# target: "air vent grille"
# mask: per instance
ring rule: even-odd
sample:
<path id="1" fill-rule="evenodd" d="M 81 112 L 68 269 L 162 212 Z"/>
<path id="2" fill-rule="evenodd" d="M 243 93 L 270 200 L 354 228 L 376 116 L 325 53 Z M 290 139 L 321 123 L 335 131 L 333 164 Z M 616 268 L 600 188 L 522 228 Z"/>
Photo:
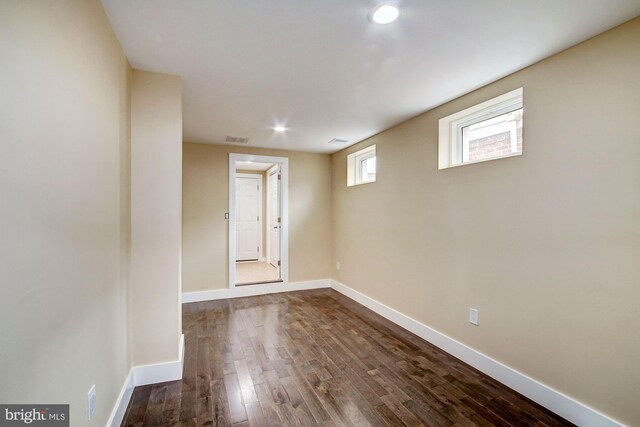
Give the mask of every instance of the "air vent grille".
<path id="1" fill-rule="evenodd" d="M 248 137 L 239 137 L 227 136 L 225 141 L 231 143 L 240 143 L 244 144 L 248 143 L 249 139 Z"/>
<path id="2" fill-rule="evenodd" d="M 327 143 L 333 144 L 337 144 L 338 145 L 347 143 L 349 141 L 342 139 L 335 138 L 331 140 Z"/>

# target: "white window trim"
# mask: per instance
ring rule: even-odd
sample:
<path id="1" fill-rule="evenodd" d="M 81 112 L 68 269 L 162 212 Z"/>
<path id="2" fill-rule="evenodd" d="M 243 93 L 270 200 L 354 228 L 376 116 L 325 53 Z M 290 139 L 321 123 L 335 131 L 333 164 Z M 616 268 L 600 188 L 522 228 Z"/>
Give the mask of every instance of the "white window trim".
<path id="1" fill-rule="evenodd" d="M 356 175 L 362 184 L 367 183 L 374 182 L 372 181 L 364 181 L 362 177 L 362 166 L 363 162 L 376 157 L 375 146 L 373 150 L 367 150 L 366 152 L 356 156 L 355 160 Z"/>
<path id="2" fill-rule="evenodd" d="M 512 91 L 443 118 L 439 120 L 439 137 L 438 168 L 443 169 L 509 157 L 518 156 L 523 153 L 518 152 L 470 162 L 468 161 L 463 162 L 462 155 L 462 128 L 518 109 L 523 108 L 523 88 L 519 88 Z"/>
<path id="3" fill-rule="evenodd" d="M 349 187 L 357 185 L 369 184 L 375 182 L 375 179 L 371 181 L 360 181 L 361 173 L 361 163 L 365 160 L 376 157 L 376 144 L 370 146 L 350 154 L 347 157 L 347 174 L 348 172 L 347 186 Z M 377 159 L 376 161 L 376 176 L 377 174 Z"/>

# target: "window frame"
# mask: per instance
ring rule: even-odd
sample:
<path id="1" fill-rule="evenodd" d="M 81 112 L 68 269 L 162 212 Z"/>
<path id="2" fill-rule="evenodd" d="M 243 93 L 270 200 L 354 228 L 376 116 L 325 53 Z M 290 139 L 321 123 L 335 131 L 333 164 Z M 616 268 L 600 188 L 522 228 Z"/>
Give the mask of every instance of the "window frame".
<path id="1" fill-rule="evenodd" d="M 463 128 L 524 108 L 523 103 L 523 88 L 519 88 L 463 110 L 443 118 L 439 120 L 439 135 L 438 168 L 443 169 L 511 157 L 522 155 L 522 151 L 473 161 L 463 161 Z"/>
<path id="2" fill-rule="evenodd" d="M 376 182 L 377 176 L 377 158 L 376 145 L 374 144 L 350 154 L 347 157 L 347 187 L 350 187 L 358 185 L 368 184 Z M 376 179 L 364 181 L 362 178 L 362 162 L 363 162 L 372 158 L 376 158 Z"/>

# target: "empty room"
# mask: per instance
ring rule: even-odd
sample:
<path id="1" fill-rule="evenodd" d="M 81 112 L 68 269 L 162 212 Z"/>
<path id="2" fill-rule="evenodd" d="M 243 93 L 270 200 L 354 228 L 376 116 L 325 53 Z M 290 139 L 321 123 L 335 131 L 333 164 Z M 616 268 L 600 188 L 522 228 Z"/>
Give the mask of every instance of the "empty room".
<path id="1" fill-rule="evenodd" d="M 0 0 L 0 425 L 107 426 L 533 426 L 640 427 L 640 226 L 640 0 Z"/>

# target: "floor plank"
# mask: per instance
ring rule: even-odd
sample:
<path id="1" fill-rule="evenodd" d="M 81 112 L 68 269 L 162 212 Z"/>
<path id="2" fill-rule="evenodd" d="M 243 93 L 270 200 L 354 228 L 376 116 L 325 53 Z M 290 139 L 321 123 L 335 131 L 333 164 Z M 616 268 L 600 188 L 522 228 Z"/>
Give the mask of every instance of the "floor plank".
<path id="1" fill-rule="evenodd" d="M 348 426 L 355 425 L 394 426 L 570 426 L 570 423 L 419 338 L 333 290 L 323 289 L 187 304 L 183 305 L 183 327 L 185 335 L 185 358 L 183 380 L 136 387 L 121 426 L 203 426 Z"/>

